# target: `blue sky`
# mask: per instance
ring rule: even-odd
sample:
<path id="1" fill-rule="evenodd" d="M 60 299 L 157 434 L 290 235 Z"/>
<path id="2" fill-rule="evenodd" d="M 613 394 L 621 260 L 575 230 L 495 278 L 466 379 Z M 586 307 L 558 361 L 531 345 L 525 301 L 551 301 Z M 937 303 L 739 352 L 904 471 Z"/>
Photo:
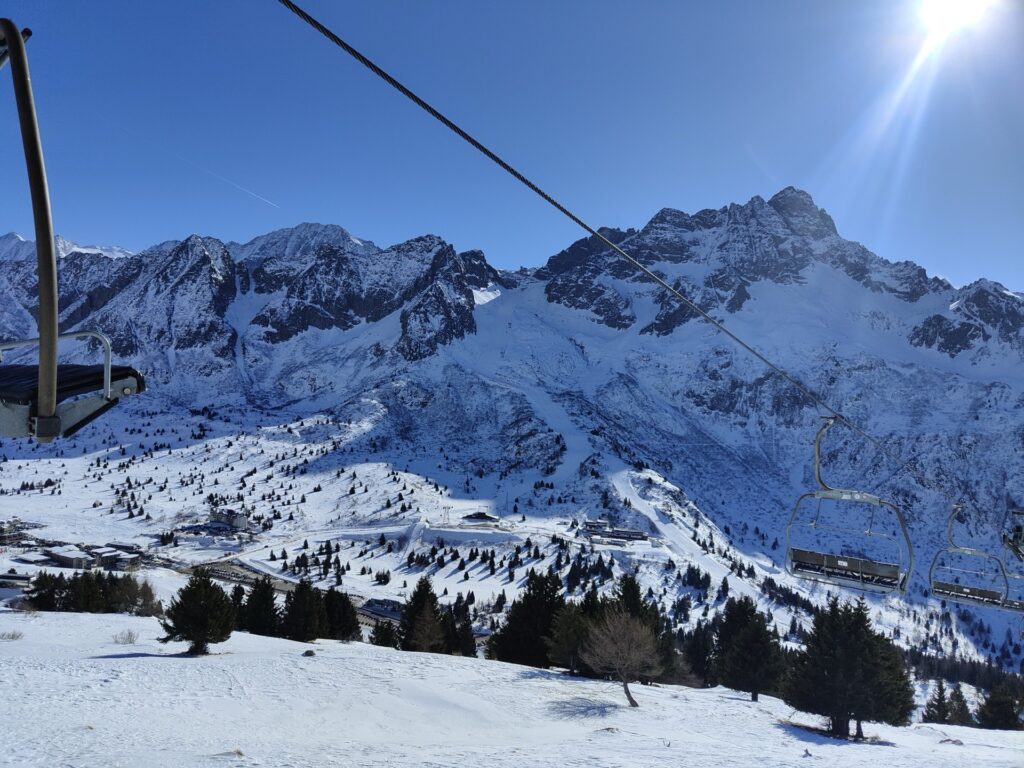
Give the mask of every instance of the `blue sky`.
<path id="1" fill-rule="evenodd" d="M 1024 290 L 1024 6 L 1014 0 L 998 0 L 976 28 L 952 37 L 907 76 L 926 39 L 916 0 L 801 0 L 693 2 L 416 2 L 303 0 L 307 9 L 595 225 L 641 226 L 663 206 L 691 211 L 769 195 L 790 184 L 806 189 L 832 214 L 841 233 L 891 260 L 911 259 L 960 285 L 983 275 Z M 133 249 L 196 232 L 237 240 L 304 221 L 335 222 L 382 245 L 432 231 L 463 249 L 481 248 L 497 266 L 537 265 L 581 235 L 574 226 L 271 0 L 4 4 L 3 11 L 36 31 L 29 50 L 47 158 L 57 231 L 77 242 L 115 244 Z M 0 189 L 0 230 L 31 234 L 31 219 L 8 72 L 0 78 L 0 166 L 6 183 Z"/>

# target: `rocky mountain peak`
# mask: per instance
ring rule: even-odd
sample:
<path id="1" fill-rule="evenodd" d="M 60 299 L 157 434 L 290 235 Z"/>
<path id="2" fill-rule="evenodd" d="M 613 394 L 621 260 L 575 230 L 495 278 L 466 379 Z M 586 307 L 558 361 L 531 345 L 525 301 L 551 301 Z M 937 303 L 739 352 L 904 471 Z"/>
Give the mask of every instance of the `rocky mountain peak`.
<path id="1" fill-rule="evenodd" d="M 768 205 L 778 213 L 795 232 L 818 239 L 838 234 L 834 222 L 824 209 L 818 208 L 809 194 L 790 185 L 777 193 L 768 200 Z"/>

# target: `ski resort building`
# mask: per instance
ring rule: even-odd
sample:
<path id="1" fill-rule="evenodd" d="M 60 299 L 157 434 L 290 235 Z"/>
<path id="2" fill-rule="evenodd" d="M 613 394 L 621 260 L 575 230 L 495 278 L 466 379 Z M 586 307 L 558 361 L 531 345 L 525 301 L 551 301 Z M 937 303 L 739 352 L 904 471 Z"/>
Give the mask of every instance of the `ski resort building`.
<path id="1" fill-rule="evenodd" d="M 62 546 L 45 549 L 43 553 L 61 567 L 79 569 L 91 569 L 95 563 L 94 557 L 89 553 L 73 545 Z"/>
<path id="2" fill-rule="evenodd" d="M 497 525 L 501 520 L 496 516 L 484 511 L 478 511 L 462 516 L 463 524 L 476 525 Z"/>
<path id="3" fill-rule="evenodd" d="M 249 523 L 249 517 L 248 513 L 226 509 L 215 509 L 210 514 L 210 520 L 211 524 L 219 524 L 230 528 L 234 530 L 247 530 Z"/>

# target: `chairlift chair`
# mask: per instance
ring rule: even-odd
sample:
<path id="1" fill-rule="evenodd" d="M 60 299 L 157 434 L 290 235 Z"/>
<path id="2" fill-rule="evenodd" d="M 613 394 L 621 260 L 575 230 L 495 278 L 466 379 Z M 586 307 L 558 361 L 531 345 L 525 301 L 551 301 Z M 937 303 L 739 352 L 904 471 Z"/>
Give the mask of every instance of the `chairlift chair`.
<path id="1" fill-rule="evenodd" d="M 832 488 L 823 481 L 821 474 L 821 441 L 835 421 L 835 417 L 827 417 L 816 435 L 814 449 L 814 474 L 819 489 L 801 495 L 796 502 L 786 530 L 786 570 L 791 575 L 808 580 L 867 591 L 887 594 L 906 591 L 913 566 L 913 548 L 904 517 L 895 504 L 866 492 Z M 842 532 L 864 542 L 882 540 L 891 542 L 899 552 L 896 563 L 864 556 L 850 556 L 816 548 L 804 548 L 793 545 L 793 532 L 800 529 L 809 529 L 814 532 Z M 822 502 L 836 502 L 845 506 L 856 506 L 869 511 L 867 526 L 864 530 L 843 528 L 822 521 Z M 900 533 L 898 537 L 875 528 L 875 517 L 880 512 L 890 515 L 899 523 Z M 808 522 L 801 522 L 801 510 L 817 505 L 816 515 Z"/>
<path id="2" fill-rule="evenodd" d="M 929 570 L 929 581 L 932 594 L 958 603 L 996 607 L 1012 607 L 1007 603 L 1020 603 L 1009 598 L 1009 581 L 1006 570 L 1001 560 L 989 552 L 956 544 L 953 535 L 953 524 L 962 511 L 962 505 L 954 504 L 947 522 L 947 547 L 936 553 Z M 973 567 L 942 565 L 943 558 L 949 560 L 953 555 L 978 563 L 984 562 L 990 565 L 986 570 L 980 565 Z M 944 578 L 938 577 L 940 572 L 948 575 Z M 1016 610 L 1024 610 L 1023 602 Z M 966 577 L 970 583 L 962 581 Z"/>
<path id="3" fill-rule="evenodd" d="M 38 363 L 34 365 L 15 364 L 0 366 L 0 437 L 15 438 L 31 436 L 44 443 L 70 435 L 114 406 L 121 397 L 142 392 L 145 387 L 144 377 L 133 368 L 112 365 L 110 340 L 96 331 L 82 331 L 60 335 L 58 329 L 57 268 L 48 187 L 25 47 L 31 30 L 20 31 L 10 19 L 0 19 L 0 68 L 10 61 L 30 188 L 34 220 L 39 302 L 37 322 L 39 338 L 0 342 L 0 353 L 21 347 L 38 346 Z M 105 356 L 101 365 L 58 365 L 58 341 L 68 339 L 90 339 L 99 342 Z"/>

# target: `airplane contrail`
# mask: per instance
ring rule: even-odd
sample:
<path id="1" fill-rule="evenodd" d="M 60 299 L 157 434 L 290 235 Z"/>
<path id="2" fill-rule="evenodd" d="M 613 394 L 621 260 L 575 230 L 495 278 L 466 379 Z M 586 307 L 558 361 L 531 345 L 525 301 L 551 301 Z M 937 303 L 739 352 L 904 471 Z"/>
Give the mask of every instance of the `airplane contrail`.
<path id="1" fill-rule="evenodd" d="M 149 144 L 159 150 L 247 194 L 277 209 L 282 209 L 279 205 L 222 175 L 191 160 L 181 155 L 177 152 L 133 132 L 124 126 L 120 126 L 123 131 Z"/>
<path id="2" fill-rule="evenodd" d="M 229 179 L 211 170 L 186 159 L 181 158 L 200 170 L 218 179 L 255 198 L 276 208 L 280 209 L 279 205 L 260 195 Z"/>

